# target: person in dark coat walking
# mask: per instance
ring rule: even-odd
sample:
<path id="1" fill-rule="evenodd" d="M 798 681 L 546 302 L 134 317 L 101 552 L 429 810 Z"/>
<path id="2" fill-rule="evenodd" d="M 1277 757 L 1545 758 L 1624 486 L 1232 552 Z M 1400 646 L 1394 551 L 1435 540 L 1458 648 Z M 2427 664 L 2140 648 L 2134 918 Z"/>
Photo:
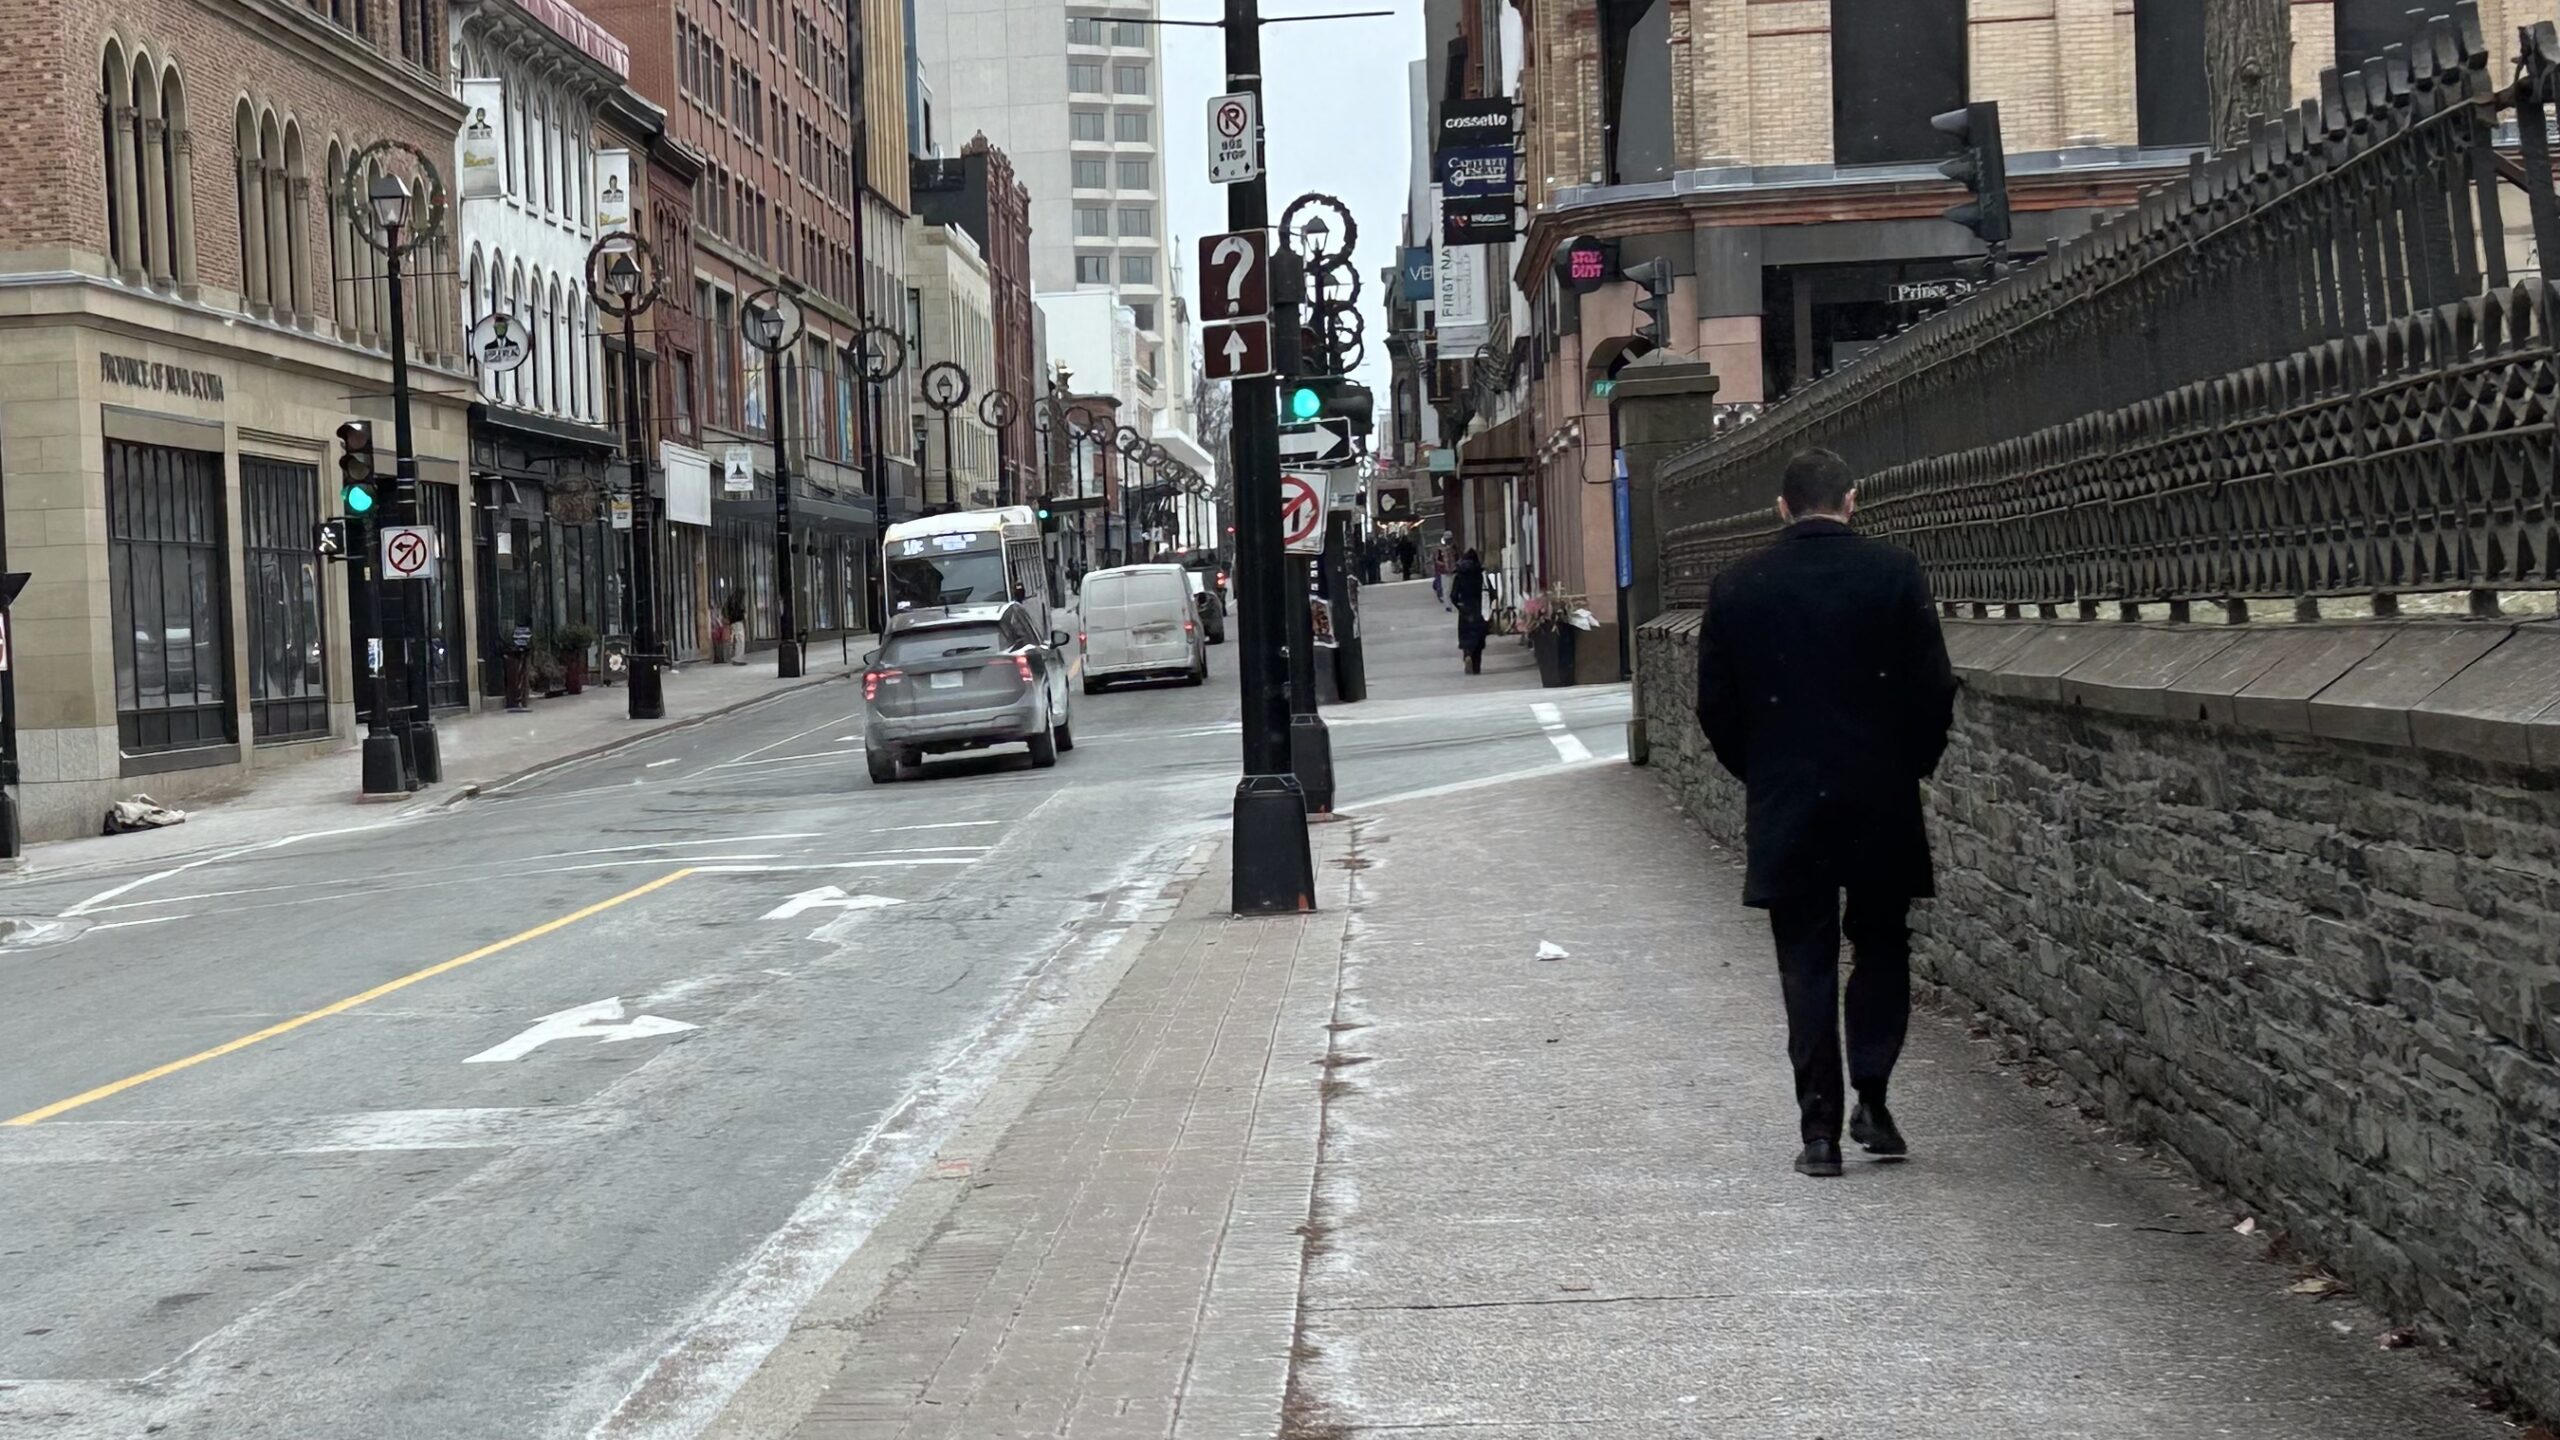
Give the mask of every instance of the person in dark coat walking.
<path id="1" fill-rule="evenodd" d="M 1843 1101 L 1839 951 L 1844 931 L 1856 954 L 1846 998 L 1848 1076 L 1858 1099 L 1849 1134 L 1871 1152 L 1892 1157 L 1908 1149 L 1887 1107 L 1887 1087 L 1906 1034 L 1909 1010 L 1907 906 L 1935 893 L 1920 788 L 1946 749 L 1956 687 L 1927 581 L 1916 558 L 1903 548 L 1854 534 L 1855 486 L 1845 462 L 1827 450 L 1795 455 L 1784 474 L 1778 512 L 1788 525 L 1776 543 L 1720 573 L 1712 583 L 1701 646 L 1697 709 L 1716 758 L 1747 787 L 1745 904 L 1769 910 L 1782 981 L 1803 1148 L 1795 1168 L 1809 1175 L 1839 1175 Z"/>
<path id="2" fill-rule="evenodd" d="M 1450 597 L 1458 616 L 1459 643 L 1467 674 L 1481 674 L 1481 662 L 1488 631 L 1488 620 L 1486 611 L 1487 579 L 1477 550 L 1467 549 L 1461 557 L 1452 580 Z"/>

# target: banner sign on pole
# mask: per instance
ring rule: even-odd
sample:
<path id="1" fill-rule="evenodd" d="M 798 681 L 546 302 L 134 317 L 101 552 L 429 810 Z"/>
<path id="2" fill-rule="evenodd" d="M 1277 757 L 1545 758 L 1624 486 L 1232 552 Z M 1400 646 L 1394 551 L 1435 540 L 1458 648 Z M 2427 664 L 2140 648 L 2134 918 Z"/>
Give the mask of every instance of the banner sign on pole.
<path id="1" fill-rule="evenodd" d="M 461 199 L 500 198 L 505 194 L 505 106 L 503 81 L 496 79 L 465 79 L 460 84 L 466 114 L 458 145 L 458 192 Z"/>

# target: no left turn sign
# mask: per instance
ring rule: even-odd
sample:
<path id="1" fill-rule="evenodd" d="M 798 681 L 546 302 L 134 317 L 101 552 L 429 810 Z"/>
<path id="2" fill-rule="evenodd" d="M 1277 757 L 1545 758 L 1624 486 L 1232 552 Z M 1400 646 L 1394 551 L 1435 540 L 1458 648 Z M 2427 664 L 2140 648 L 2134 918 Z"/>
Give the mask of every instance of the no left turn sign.
<path id="1" fill-rule="evenodd" d="M 1285 471 L 1281 477 L 1281 525 L 1285 552 L 1302 554 L 1320 553 L 1323 548 L 1323 531 L 1326 508 L 1323 480 L 1319 477 Z"/>
<path id="2" fill-rule="evenodd" d="M 434 531 L 430 527 L 414 526 L 383 527 L 380 549 L 383 578 L 395 581 L 433 579 L 435 574 L 436 548 Z"/>

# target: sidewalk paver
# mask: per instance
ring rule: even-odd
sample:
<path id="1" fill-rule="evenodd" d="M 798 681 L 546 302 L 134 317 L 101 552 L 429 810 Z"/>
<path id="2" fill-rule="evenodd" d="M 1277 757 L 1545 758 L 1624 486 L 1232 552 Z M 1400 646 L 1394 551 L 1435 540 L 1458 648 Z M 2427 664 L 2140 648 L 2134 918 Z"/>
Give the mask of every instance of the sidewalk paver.
<path id="1" fill-rule="evenodd" d="M 1328 1100 L 1317 1212 L 1288 1437 L 1708 1437 L 1718 1440 L 2096 1440 L 2466 1440 L 2515 1432 L 2471 1408 L 2439 1355 L 2379 1348 L 2386 1324 L 2351 1300 L 2287 1293 L 2298 1273 L 2267 1259 L 2200 1195 L 2132 1148 L 2110 1144 L 1943 1015 L 1917 1015 L 1895 1098 L 1916 1154 L 1900 1165 L 1853 1156 L 1847 1178 L 1811 1181 L 1789 1169 L 1797 1145 L 1780 998 L 1764 917 L 1737 904 L 1738 874 L 1637 770 L 1602 767 L 1382 806 L 1357 819 L 1361 859 L 1342 999 L 1344 1082 Z"/>
<path id="2" fill-rule="evenodd" d="M 1286 1384 L 1315 1166 L 1326 1035 L 1338 983 L 1345 916 L 1339 903 L 1311 916 L 1255 920 L 1228 916 L 1221 857 L 1197 880 L 971 1179 L 967 1193 L 865 1317 L 839 1373 L 794 1433 L 801 1440 L 989 1440 L 1022 1435 L 1087 1440 L 1237 1440 L 1276 1434 Z M 1340 901 L 1347 826 L 1318 827 L 1321 888 Z"/>

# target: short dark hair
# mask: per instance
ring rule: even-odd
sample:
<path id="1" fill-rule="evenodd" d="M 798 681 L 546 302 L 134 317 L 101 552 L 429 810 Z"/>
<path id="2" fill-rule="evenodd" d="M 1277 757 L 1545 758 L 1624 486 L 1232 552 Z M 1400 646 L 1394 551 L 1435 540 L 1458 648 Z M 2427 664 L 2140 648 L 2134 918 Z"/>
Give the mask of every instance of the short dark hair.
<path id="1" fill-rule="evenodd" d="M 1808 448 L 1792 456 L 1783 475 L 1781 494 L 1792 514 L 1839 514 L 1856 482 L 1843 458 L 1829 449 Z"/>

